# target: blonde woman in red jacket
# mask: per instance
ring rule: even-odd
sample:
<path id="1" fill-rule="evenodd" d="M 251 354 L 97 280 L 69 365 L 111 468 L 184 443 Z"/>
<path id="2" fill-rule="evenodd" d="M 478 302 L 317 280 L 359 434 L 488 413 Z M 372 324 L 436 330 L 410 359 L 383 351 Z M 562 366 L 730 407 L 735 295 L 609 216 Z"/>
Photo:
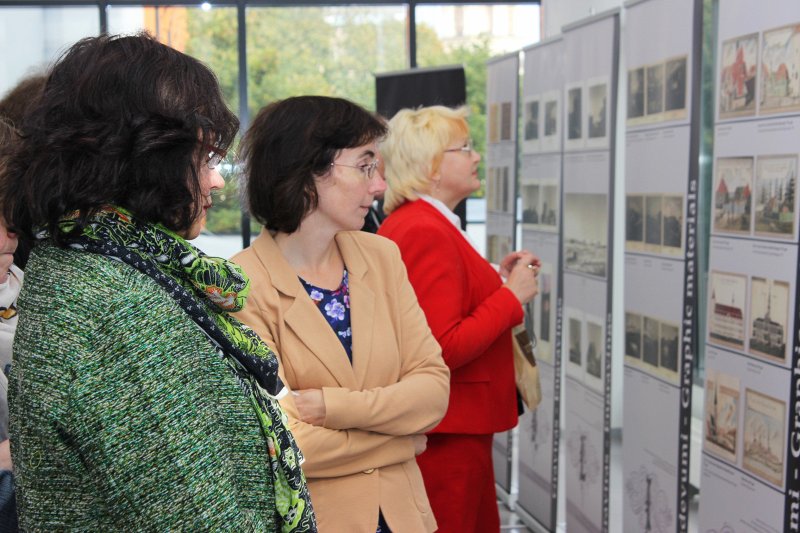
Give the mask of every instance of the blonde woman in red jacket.
<path id="1" fill-rule="evenodd" d="M 516 426 L 517 408 L 510 329 L 524 320 L 522 306 L 537 295 L 538 258 L 528 252 L 514 252 L 501 261 L 499 272 L 480 255 L 463 232 L 453 208 L 480 187 L 477 171 L 480 155 L 472 149 L 465 110 L 436 106 L 413 110 L 401 110 L 389 123 L 389 134 L 380 147 L 386 166 L 387 188 L 384 209 L 389 215 L 378 232 L 398 244 L 408 275 L 433 334 L 442 346 L 443 356 L 451 371 L 450 403 L 444 419 L 428 435 L 428 449 L 417 458 L 440 532 L 490 532 L 499 530 L 491 452 L 493 434 Z"/>

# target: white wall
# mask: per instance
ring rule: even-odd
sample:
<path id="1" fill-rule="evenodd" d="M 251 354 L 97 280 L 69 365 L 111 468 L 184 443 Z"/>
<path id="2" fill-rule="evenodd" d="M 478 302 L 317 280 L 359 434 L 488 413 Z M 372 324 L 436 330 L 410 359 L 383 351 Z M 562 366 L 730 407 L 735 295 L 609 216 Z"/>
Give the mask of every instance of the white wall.
<path id="1" fill-rule="evenodd" d="M 571 23 L 616 7 L 620 7 L 624 4 L 622 0 L 541 0 L 542 39 L 560 34 L 562 27 Z"/>

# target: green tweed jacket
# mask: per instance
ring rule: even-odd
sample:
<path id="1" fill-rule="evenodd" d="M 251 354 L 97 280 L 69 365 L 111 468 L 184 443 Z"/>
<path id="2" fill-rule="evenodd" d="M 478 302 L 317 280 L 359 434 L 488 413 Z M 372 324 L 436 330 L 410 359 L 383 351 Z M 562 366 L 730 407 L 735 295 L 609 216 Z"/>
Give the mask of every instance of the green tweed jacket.
<path id="1" fill-rule="evenodd" d="M 14 357 L 9 390 L 11 447 L 16 477 L 20 525 L 26 531 L 276 531 L 273 485 L 268 469 L 267 447 L 254 411 L 235 379 L 204 334 L 153 280 L 127 265 L 96 255 L 41 244 L 32 252 L 19 301 L 20 317 L 14 344 Z"/>

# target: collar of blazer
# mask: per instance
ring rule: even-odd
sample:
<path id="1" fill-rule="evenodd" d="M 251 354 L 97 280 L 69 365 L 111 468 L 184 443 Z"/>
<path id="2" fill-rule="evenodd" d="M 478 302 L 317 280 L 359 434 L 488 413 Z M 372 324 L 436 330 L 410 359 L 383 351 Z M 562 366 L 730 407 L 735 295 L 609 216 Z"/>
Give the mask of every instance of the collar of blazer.
<path id="1" fill-rule="evenodd" d="M 294 334 L 328 369 L 340 386 L 357 390 L 364 381 L 371 353 L 375 314 L 375 294 L 370 287 L 371 273 L 365 258 L 365 251 L 358 241 L 359 232 L 341 232 L 336 235 L 336 240 L 348 271 L 351 308 L 351 320 L 353 351 L 353 361 L 351 365 L 340 341 L 319 310 L 308 296 L 293 268 L 288 264 L 274 240 L 267 230 L 263 230 L 252 245 L 257 257 L 269 275 L 272 283 L 280 295 L 284 321 Z M 255 285 L 251 290 L 260 290 Z M 293 354 L 284 354 L 289 358 Z"/>

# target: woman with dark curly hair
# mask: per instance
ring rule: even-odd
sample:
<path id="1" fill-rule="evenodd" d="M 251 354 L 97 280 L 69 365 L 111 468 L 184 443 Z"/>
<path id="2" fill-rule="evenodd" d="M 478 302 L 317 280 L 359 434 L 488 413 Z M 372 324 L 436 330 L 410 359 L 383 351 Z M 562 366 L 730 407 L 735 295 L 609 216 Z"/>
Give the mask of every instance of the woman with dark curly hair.
<path id="1" fill-rule="evenodd" d="M 386 189 L 379 170 L 377 142 L 386 134 L 384 123 L 354 103 L 338 98 L 303 96 L 272 103 L 259 112 L 242 142 L 250 212 L 266 227 L 251 246 L 233 258 L 253 278 L 252 302 L 238 315 L 280 354 L 281 374 L 293 392 L 281 400 L 298 443 L 308 459 L 304 466 L 321 531 L 337 533 L 424 533 L 437 529 L 415 457 L 425 449 L 424 433 L 438 423 L 447 406 L 449 374 L 408 279 L 396 245 L 387 240 L 359 230 L 375 195 Z"/>
<path id="2" fill-rule="evenodd" d="M 22 139 L 4 171 L 0 201 L 8 226 L 38 239 L 31 255 L 19 301 L 20 310 L 9 389 L 11 448 L 17 483 L 20 525 L 23 530 L 172 530 L 311 531 L 317 530 L 300 464 L 302 460 L 277 400 L 284 392 L 273 352 L 249 329 L 228 314 L 243 307 L 250 283 L 238 267 L 224 260 L 207 256 L 185 241 L 197 237 L 212 202 L 211 193 L 225 184 L 217 168 L 238 130 L 238 121 L 225 106 L 215 76 L 203 64 L 144 35 L 87 38 L 72 46 L 51 69 L 39 105 L 23 123 Z"/>

